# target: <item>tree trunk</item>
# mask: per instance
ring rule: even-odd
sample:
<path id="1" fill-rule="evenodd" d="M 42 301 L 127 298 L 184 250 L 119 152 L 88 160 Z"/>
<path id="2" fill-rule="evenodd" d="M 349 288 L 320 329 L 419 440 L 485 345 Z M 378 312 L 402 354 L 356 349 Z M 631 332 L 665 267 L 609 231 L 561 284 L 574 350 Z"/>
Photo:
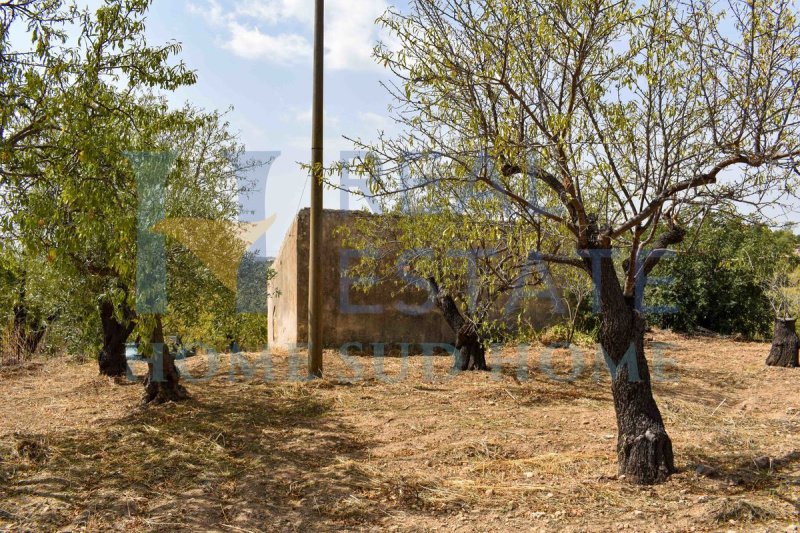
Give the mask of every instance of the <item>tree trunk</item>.
<path id="1" fill-rule="evenodd" d="M 794 368 L 800 366 L 798 363 L 798 352 L 800 348 L 800 341 L 796 333 L 796 319 L 776 319 L 772 346 L 766 361 L 766 365 L 770 366 L 787 367 Z"/>
<path id="2" fill-rule="evenodd" d="M 155 328 L 152 340 L 154 351 L 148 363 L 148 373 L 144 381 L 145 391 L 143 400 L 144 404 L 159 404 L 174 401 L 180 401 L 189 398 L 187 390 L 180 383 L 180 375 L 175 365 L 173 357 L 164 339 L 161 317 L 157 314 Z"/>
<path id="3" fill-rule="evenodd" d="M 458 351 L 455 355 L 454 370 L 464 371 L 469 370 L 489 370 L 485 357 L 485 347 L 475 325 L 464 318 L 455 301 L 451 296 L 441 291 L 434 278 L 428 279 L 437 306 L 456 335 L 455 347 Z"/>
<path id="4" fill-rule="evenodd" d="M 634 308 L 634 299 L 625 297 L 622 290 L 610 259 L 603 258 L 601 262 L 600 310 L 601 316 L 601 327 L 600 340 L 612 377 L 612 390 L 618 429 L 617 449 L 619 473 L 631 482 L 639 484 L 652 484 L 664 481 L 675 471 L 671 440 L 666 432 L 662 418 L 653 396 L 649 371 L 644 351 L 645 318 Z"/>
<path id="5" fill-rule="evenodd" d="M 134 327 L 133 312 L 126 309 L 125 313 L 126 319 L 121 322 L 114 316 L 114 304 L 108 300 L 103 300 L 99 306 L 99 310 L 103 332 L 103 345 L 98 357 L 99 368 L 100 374 L 115 377 L 125 375 L 127 366 L 125 351 L 125 344 Z"/>
<path id="6" fill-rule="evenodd" d="M 115 307 L 111 299 L 103 299 L 99 305 L 99 312 L 103 333 L 103 344 L 98 357 L 99 373 L 107 376 L 118 377 L 125 375 L 127 371 L 127 364 L 125 350 L 125 344 L 135 326 L 135 311 L 128 306 L 124 297 L 121 306 L 121 320 L 114 315 Z M 117 280 L 118 287 L 127 298 L 128 288 Z"/>
<path id="7" fill-rule="evenodd" d="M 28 354 L 32 355 L 36 353 L 47 330 L 47 326 L 50 321 L 48 320 L 46 324 L 40 324 L 30 329 L 25 338 L 25 348 Z"/>
<path id="8" fill-rule="evenodd" d="M 103 346 L 97 359 L 100 369 L 100 373 L 106 376 L 124 376 L 128 364 L 125 358 L 125 344 L 134 328 L 133 311 L 125 310 L 126 319 L 121 323 L 114 315 L 114 304 L 107 300 L 103 300 L 100 304 L 100 321 L 103 327 Z"/>
<path id="9" fill-rule="evenodd" d="M 13 344 L 12 348 L 15 352 L 14 356 L 18 361 L 22 361 L 35 354 L 46 332 L 48 324 L 55 318 L 50 316 L 44 323 L 37 323 L 31 319 L 24 301 L 22 301 L 13 306 L 14 317 L 12 333 Z M 20 291 L 23 298 L 24 296 L 24 291 Z"/>

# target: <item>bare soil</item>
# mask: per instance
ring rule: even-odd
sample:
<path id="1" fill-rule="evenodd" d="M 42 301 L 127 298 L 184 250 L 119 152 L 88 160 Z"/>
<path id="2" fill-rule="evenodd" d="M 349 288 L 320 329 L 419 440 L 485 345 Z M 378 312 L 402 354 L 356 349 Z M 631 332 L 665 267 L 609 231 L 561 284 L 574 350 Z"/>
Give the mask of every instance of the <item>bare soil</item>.
<path id="1" fill-rule="evenodd" d="M 325 352 L 325 380 L 302 381 L 305 354 L 247 354 L 248 367 L 228 356 L 190 358 L 185 370 L 196 378 L 186 384 L 193 398 L 185 403 L 141 408 L 142 385 L 99 378 L 95 365 L 55 360 L 0 375 L 0 531 L 465 531 L 791 531 L 800 514 L 800 370 L 764 367 L 769 345 L 712 338 L 687 338 L 659 331 L 647 342 L 657 398 L 672 439 L 679 472 L 662 486 L 634 487 L 616 476 L 616 430 L 608 375 L 594 348 L 563 350 L 503 348 L 487 355 L 495 371 L 448 374 L 451 361 L 447 356 L 374 359 L 368 356 L 343 357 L 336 351 Z"/>

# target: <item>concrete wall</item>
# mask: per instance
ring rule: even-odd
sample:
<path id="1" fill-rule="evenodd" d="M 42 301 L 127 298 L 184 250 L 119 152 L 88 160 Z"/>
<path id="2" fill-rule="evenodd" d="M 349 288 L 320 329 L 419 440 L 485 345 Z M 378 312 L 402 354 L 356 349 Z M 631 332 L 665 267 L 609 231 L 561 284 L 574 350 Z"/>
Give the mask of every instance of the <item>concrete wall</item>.
<path id="1" fill-rule="evenodd" d="M 268 315 L 268 331 L 270 344 L 285 345 L 296 342 L 298 317 L 298 282 L 297 277 L 298 253 L 297 244 L 298 218 L 295 218 L 286 235 L 277 256 L 273 262 L 275 277 L 269 282 Z"/>
<path id="2" fill-rule="evenodd" d="M 392 288 L 379 285 L 367 292 L 342 286 L 342 249 L 342 241 L 335 228 L 353 223 L 358 217 L 373 216 L 357 211 L 324 210 L 322 223 L 323 229 L 322 271 L 323 285 L 323 337 L 326 347 L 339 347 L 348 342 L 361 342 L 366 349 L 370 343 L 453 343 L 455 336 L 438 310 L 431 304 L 430 311 L 421 315 L 410 315 L 398 309 L 397 304 L 422 305 L 427 301 L 427 291 L 411 289 L 394 296 Z M 270 284 L 270 293 L 279 292 L 278 296 L 271 296 L 268 304 L 270 345 L 284 349 L 293 345 L 307 343 L 308 285 L 308 257 L 310 212 L 307 208 L 300 211 L 287 233 L 273 265 L 277 273 Z M 554 319 L 549 301 L 540 299 L 527 301 L 526 317 L 536 328 L 552 324 Z M 372 307 L 367 309 L 352 306 Z"/>
<path id="3" fill-rule="evenodd" d="M 352 287 L 348 290 L 341 285 L 342 238 L 335 234 L 337 226 L 351 224 L 358 216 L 369 216 L 355 211 L 324 210 L 323 217 L 322 277 L 323 281 L 323 338 L 327 347 L 338 347 L 349 342 L 362 342 L 366 348 L 372 342 L 393 343 L 452 343 L 454 334 L 435 307 L 423 315 L 409 315 L 397 309 L 397 304 L 419 305 L 426 301 L 427 293 L 411 289 L 395 297 L 387 287 L 378 286 L 365 293 Z M 269 298 L 270 345 L 286 348 L 291 345 L 307 343 L 309 209 L 302 209 L 289 230 L 274 263 L 276 274 L 270 284 L 270 294 L 278 291 L 280 295 Z"/>

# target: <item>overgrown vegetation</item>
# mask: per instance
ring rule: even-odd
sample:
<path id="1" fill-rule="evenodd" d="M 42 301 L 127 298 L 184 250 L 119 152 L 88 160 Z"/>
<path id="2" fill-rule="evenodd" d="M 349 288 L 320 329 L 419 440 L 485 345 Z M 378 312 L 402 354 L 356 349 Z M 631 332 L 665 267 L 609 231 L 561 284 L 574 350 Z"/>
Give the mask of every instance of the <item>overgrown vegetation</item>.
<path id="1" fill-rule="evenodd" d="M 648 305 L 670 308 L 667 312 L 652 314 L 648 317 L 652 324 L 692 334 L 700 328 L 724 335 L 736 335 L 748 339 L 769 339 L 771 335 L 776 315 L 771 302 L 770 285 L 774 277 L 786 274 L 780 270 L 796 268 L 800 262 L 796 254 L 800 241 L 790 230 L 773 231 L 764 225 L 721 216 L 712 216 L 699 224 L 694 238 L 672 258 L 661 262 L 651 275 L 669 279 L 648 292 Z"/>
<path id="2" fill-rule="evenodd" d="M 179 59 L 180 43 L 153 45 L 145 40 L 145 20 L 151 0 L 106 1 L 93 11 L 66 0 L 36 2 L 11 0 L 3 3 L 0 15 L 0 237 L 0 326 L 4 333 L 4 360 L 24 360 L 37 351 L 61 350 L 98 359 L 101 373 L 124 376 L 124 344 L 129 338 L 147 345 L 162 317 L 165 313 L 166 333 L 215 342 L 261 344 L 266 336 L 259 319 L 238 314 L 236 283 L 225 285 L 201 262 L 187 243 L 170 237 L 162 247 L 148 248 L 166 233 L 153 225 L 141 228 L 140 206 L 155 206 L 163 218 L 227 223 L 228 242 L 240 242 L 235 234 L 240 195 L 248 186 L 237 179 L 244 168 L 262 164 L 257 161 L 241 161 L 244 150 L 222 113 L 192 107 L 170 108 L 162 94 L 195 82 L 196 74 Z M 148 154 L 164 158 L 162 182 L 146 187 L 138 171 Z M 166 273 L 141 272 L 145 253 L 162 254 Z M 151 290 L 169 301 L 169 307 L 142 305 Z M 167 283 L 149 288 L 137 276 L 167 277 Z M 30 47 L 11 41 L 13 33 L 28 30 Z M 247 246 L 224 260 L 236 271 Z M 263 286 L 258 294 L 265 294 L 269 268 L 257 271 Z"/>

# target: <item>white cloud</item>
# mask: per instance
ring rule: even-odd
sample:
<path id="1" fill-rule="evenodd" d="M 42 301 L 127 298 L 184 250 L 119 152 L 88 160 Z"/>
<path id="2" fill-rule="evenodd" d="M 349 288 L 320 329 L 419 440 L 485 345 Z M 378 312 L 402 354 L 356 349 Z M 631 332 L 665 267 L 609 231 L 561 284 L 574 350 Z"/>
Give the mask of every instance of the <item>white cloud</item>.
<path id="1" fill-rule="evenodd" d="M 304 60 L 311 56 L 311 46 L 304 36 L 292 33 L 276 34 L 269 34 L 263 33 L 257 28 L 248 28 L 236 22 L 231 22 L 228 27 L 230 31 L 229 39 L 224 42 L 223 47 L 231 51 L 235 54 L 246 59 L 263 59 L 273 63 L 286 64 Z"/>
<path id="2" fill-rule="evenodd" d="M 215 27 L 219 27 L 224 26 L 226 19 L 222 7 L 216 0 L 207 0 L 207 2 L 202 6 L 193 2 L 187 2 L 187 10 L 192 14 L 200 16 L 205 19 L 208 24 Z"/>
<path id="3" fill-rule="evenodd" d="M 387 7 L 385 0 L 360 0 L 356 2 L 345 0 L 333 0 L 328 3 L 326 38 L 327 53 L 326 60 L 330 68 L 337 69 L 366 69 L 377 68 L 377 65 L 371 56 L 374 46 L 379 39 L 379 28 L 375 23 L 375 19 L 383 13 Z"/>
<path id="4" fill-rule="evenodd" d="M 222 46 L 242 58 L 284 64 L 305 61 L 311 59 L 311 34 L 314 16 L 313 3 L 309 0 L 247 0 L 243 1 L 227 0 L 223 4 L 218 0 L 207 0 L 201 5 L 191 2 L 186 5 L 190 12 L 203 17 L 209 25 L 219 30 L 223 34 L 219 37 Z M 326 67 L 335 70 L 362 70 L 378 68 L 371 56 L 374 45 L 382 36 L 374 20 L 387 9 L 386 0 L 360 0 L 355 4 L 349 0 L 327 0 L 326 5 L 326 32 L 325 37 Z"/>
<path id="5" fill-rule="evenodd" d="M 363 111 L 358 113 L 358 119 L 369 128 L 377 130 L 385 130 L 391 123 L 390 117 L 369 111 Z"/>
<path id="6" fill-rule="evenodd" d="M 242 1 L 236 3 L 235 12 L 236 17 L 246 17 L 260 20 L 272 24 L 277 24 L 289 20 L 297 20 L 309 25 L 313 23 L 313 3 L 309 0 L 248 0 Z"/>

